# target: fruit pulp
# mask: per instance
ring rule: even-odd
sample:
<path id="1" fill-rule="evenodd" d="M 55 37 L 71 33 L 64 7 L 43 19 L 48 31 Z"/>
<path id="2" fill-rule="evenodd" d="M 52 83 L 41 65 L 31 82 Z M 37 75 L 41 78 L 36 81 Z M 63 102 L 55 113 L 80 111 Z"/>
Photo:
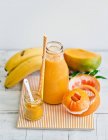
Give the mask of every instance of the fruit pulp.
<path id="1" fill-rule="evenodd" d="M 36 121 L 34 120 L 39 120 L 43 115 L 43 103 L 39 95 L 34 94 L 33 96 L 34 100 L 35 101 L 31 102 L 28 96 L 26 98 L 24 104 L 24 115 L 27 120 Z"/>
<path id="2" fill-rule="evenodd" d="M 64 57 L 63 57 L 59 59 L 54 59 L 50 60 L 46 59 L 45 66 L 45 71 L 44 86 L 44 102 L 51 104 L 60 104 L 62 101 L 62 99 L 64 95 L 68 90 L 69 76 L 68 78 L 69 73 L 67 65 L 64 59 Z"/>

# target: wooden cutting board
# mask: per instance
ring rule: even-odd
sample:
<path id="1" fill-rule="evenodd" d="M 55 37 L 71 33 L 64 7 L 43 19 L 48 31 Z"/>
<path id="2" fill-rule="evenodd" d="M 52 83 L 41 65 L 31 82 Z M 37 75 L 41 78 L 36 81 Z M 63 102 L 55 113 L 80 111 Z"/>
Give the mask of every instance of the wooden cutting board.
<path id="1" fill-rule="evenodd" d="M 70 114 L 66 111 L 62 105 L 49 105 L 44 103 L 44 115 L 40 120 L 36 121 L 29 121 L 24 118 L 24 107 L 23 109 L 24 101 L 24 94 L 26 91 L 24 84 L 22 86 L 21 97 L 19 111 L 19 115 L 17 123 L 17 128 L 26 128 L 43 129 L 75 129 L 86 130 L 90 129 L 94 129 L 94 126 L 93 115 L 91 115 L 84 117 L 77 117 Z M 38 89 L 39 81 L 39 76 L 37 75 L 33 75 L 26 78 L 29 80 L 29 81 L 31 89 L 34 90 Z"/>

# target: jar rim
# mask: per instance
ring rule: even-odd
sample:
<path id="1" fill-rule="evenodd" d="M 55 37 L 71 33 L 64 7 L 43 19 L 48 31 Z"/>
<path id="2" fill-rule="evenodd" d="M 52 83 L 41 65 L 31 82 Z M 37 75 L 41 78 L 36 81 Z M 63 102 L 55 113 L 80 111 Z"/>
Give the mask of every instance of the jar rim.
<path id="1" fill-rule="evenodd" d="M 43 102 L 39 94 L 33 93 L 32 94 L 34 97 L 35 95 L 35 100 L 33 101 L 31 101 L 29 95 L 28 96 L 27 92 L 25 92 L 24 96 L 24 100 L 27 104 L 28 103 L 32 104 L 37 105 Z M 37 91 L 33 91 L 31 92 L 35 92 Z"/>

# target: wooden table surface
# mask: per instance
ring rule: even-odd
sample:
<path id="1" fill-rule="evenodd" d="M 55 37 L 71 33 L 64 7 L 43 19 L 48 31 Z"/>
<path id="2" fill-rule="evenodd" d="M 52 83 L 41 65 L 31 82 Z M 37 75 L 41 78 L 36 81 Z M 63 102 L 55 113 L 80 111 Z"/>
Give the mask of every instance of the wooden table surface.
<path id="1" fill-rule="evenodd" d="M 9 57 L 13 55 L 18 50 L 0 50 L 0 140 L 108 140 L 108 80 L 100 80 L 101 84 L 101 94 L 100 92 L 101 100 L 101 104 L 99 108 L 95 114 L 94 113 L 95 130 L 89 131 L 71 131 L 51 130 L 38 130 L 22 129 L 18 129 L 16 128 L 16 124 L 18 117 L 18 111 L 19 101 L 20 97 L 21 83 L 16 86 L 13 88 L 9 89 L 5 89 L 3 85 L 5 79 L 6 73 L 4 70 L 4 66 Z M 99 69 L 100 69 L 100 74 L 104 76 L 108 77 L 108 51 L 106 50 L 100 51 L 94 50 L 97 52 L 101 54 L 102 56 L 102 63 Z"/>

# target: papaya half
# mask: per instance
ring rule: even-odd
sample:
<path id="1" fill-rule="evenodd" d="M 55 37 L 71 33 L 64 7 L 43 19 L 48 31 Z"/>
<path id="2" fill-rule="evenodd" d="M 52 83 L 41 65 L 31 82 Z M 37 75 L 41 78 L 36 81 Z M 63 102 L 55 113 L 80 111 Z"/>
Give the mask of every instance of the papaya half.
<path id="1" fill-rule="evenodd" d="M 79 71 L 83 72 L 83 71 L 87 72 L 86 71 L 88 72 L 94 70 L 98 68 L 101 62 L 101 56 L 98 54 L 85 50 L 77 48 L 69 48 L 67 49 L 64 50 L 64 56 L 66 63 L 67 61 L 68 68 L 69 66 L 72 70 Z"/>

